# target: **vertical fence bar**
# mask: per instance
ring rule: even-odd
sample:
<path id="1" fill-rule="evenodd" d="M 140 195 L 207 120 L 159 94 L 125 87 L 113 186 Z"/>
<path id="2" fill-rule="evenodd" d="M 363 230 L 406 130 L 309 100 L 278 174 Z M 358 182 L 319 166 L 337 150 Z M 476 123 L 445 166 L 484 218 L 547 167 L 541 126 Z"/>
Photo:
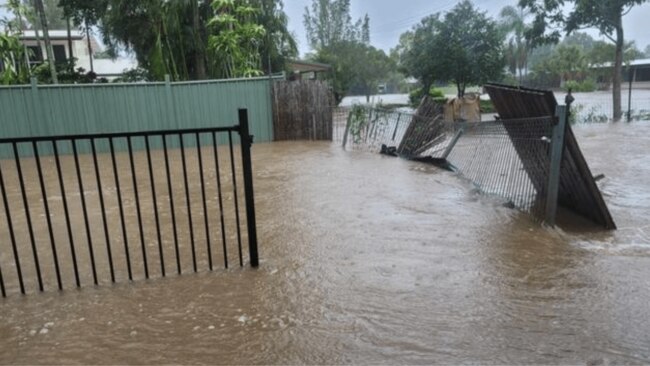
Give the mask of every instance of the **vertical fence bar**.
<path id="1" fill-rule="evenodd" d="M 125 221 L 124 210 L 122 202 L 122 197 L 116 158 L 113 138 L 109 138 L 109 144 L 112 163 L 114 179 L 116 188 L 119 210 L 121 222 L 121 226 L 123 237 L 124 248 L 127 267 L 128 277 L 131 282 L 133 279 L 130 258 L 128 240 Z"/>
<path id="2" fill-rule="evenodd" d="M 216 135 L 216 131 L 212 133 L 213 143 L 213 151 L 215 163 L 215 167 L 217 184 L 218 199 L 220 214 L 220 219 L 222 239 L 223 250 L 224 256 L 224 263 L 226 270 L 228 267 L 228 260 L 225 227 L 222 190 L 220 174 L 220 167 L 218 153 L 218 144 Z"/>
<path id="3" fill-rule="evenodd" d="M 259 262 L 256 224 L 253 179 L 251 152 L 251 146 L 253 142 L 253 136 L 249 134 L 248 114 L 246 109 L 239 109 L 239 123 L 241 143 L 241 147 L 243 174 L 246 206 L 247 224 L 249 244 L 249 250 L 250 262 L 252 267 L 259 267 Z"/>
<path id="4" fill-rule="evenodd" d="M 0 290 L 3 298 L 7 297 L 6 296 L 6 291 L 4 281 L 4 279 L 1 267 L 0 265 Z"/>
<path id="5" fill-rule="evenodd" d="M 79 277 L 79 273 L 77 261 L 76 251 L 74 245 L 74 241 L 72 231 L 67 198 L 65 191 L 64 179 L 63 178 L 59 153 L 57 144 L 56 140 L 52 142 L 55 158 L 56 167 L 58 176 L 59 184 L 61 192 L 63 205 L 64 209 L 64 214 L 66 221 L 66 226 L 68 234 L 70 246 L 71 253 L 73 262 L 73 266 L 75 277 L 75 282 L 77 287 L 81 286 Z"/>
<path id="6" fill-rule="evenodd" d="M 23 171 L 17 146 L 17 142 L 12 144 L 16 166 L 24 209 L 25 209 L 26 221 L 28 226 L 28 230 L 30 241 L 37 277 L 40 292 L 44 291 L 39 259 L 35 239 L 31 216 L 24 180 Z"/>
<path id="7" fill-rule="evenodd" d="M 145 278 L 149 280 L 149 275 L 147 257 L 145 242 L 144 237 L 144 230 L 143 226 L 138 187 L 135 166 L 133 155 L 132 140 L 130 136 L 127 139 L 129 158 L 132 180 L 134 191 L 134 195 L 136 206 L 136 211 L 138 223 L 140 241 L 142 253 Z"/>
<path id="8" fill-rule="evenodd" d="M 188 220 L 189 226 L 190 240 L 192 256 L 193 269 L 196 274 L 197 270 L 197 263 L 196 256 L 194 235 L 191 202 L 188 179 L 186 158 L 185 149 L 183 138 L 183 134 L 179 134 L 181 156 L 182 158 L 182 167 L 184 183 L 186 199 L 187 208 L 188 212 Z"/>
<path id="9" fill-rule="evenodd" d="M 149 138 L 149 136 L 145 136 L 145 143 L 147 158 L 149 174 L 150 182 L 152 189 L 152 197 L 157 237 L 159 252 L 161 270 L 162 277 L 166 277 L 164 257 L 161 234 L 160 224 L 160 220 L 158 210 L 157 196 L 154 177 L 153 168 Z"/>
<path id="10" fill-rule="evenodd" d="M 2 169 L 0 164 L 0 190 L 2 194 L 5 209 L 5 213 L 7 221 L 14 258 L 20 290 L 22 294 L 25 294 L 25 290 L 24 283 L 19 255 L 13 225 L 11 218 L 11 211 L 9 206 L 9 202 L 7 198 L 7 193 Z"/>
<path id="11" fill-rule="evenodd" d="M 241 231 L 239 213 L 238 198 L 237 193 L 236 174 L 234 158 L 233 146 L 232 131 L 228 131 L 229 141 L 230 160 L 233 184 L 234 205 L 237 231 L 238 248 L 239 256 L 239 260 L 240 266 L 243 266 L 243 260 L 241 238 Z"/>
<path id="12" fill-rule="evenodd" d="M 199 169 L 201 189 L 201 197 L 203 205 L 204 222 L 205 228 L 207 250 L 208 258 L 208 262 L 210 271 L 213 271 L 213 266 L 211 245 L 208 214 L 206 199 L 205 184 L 204 174 L 203 169 L 203 162 L 200 139 L 200 134 L 196 133 L 197 152 L 199 165 Z"/>
<path id="13" fill-rule="evenodd" d="M 37 142 L 33 140 L 32 145 L 34 153 L 34 157 L 37 167 L 37 172 L 39 180 L 46 218 L 46 220 L 54 264 L 58 287 L 59 290 L 63 290 L 57 251 L 53 230 L 52 220 L 51 220 L 49 203 L 45 186 L 42 165 L 40 159 L 40 155 Z"/>
<path id="14" fill-rule="evenodd" d="M 174 244 L 177 268 L 177 273 L 180 275 L 182 272 L 180 257 L 180 253 L 178 239 L 178 234 L 176 220 L 175 209 L 173 195 L 173 191 L 172 182 L 170 174 L 170 168 L 166 135 L 163 135 L 162 138 L 166 172 L 167 181 L 169 196 L 171 216 L 173 233 L 174 240 Z"/>
<path id="15" fill-rule="evenodd" d="M 89 221 L 84 189 L 83 180 L 81 176 L 81 172 L 78 155 L 78 152 L 76 144 L 76 140 L 71 140 L 72 145 L 75 164 L 82 207 L 83 214 L 86 233 L 88 242 L 88 246 L 91 262 L 93 281 L 95 285 L 98 285 L 98 281 L 93 246 L 92 242 L 92 238 Z"/>
<path id="16" fill-rule="evenodd" d="M 393 133 L 392 136 L 392 140 L 390 141 L 395 141 L 396 136 L 397 134 L 398 128 L 402 114 L 400 113 L 398 113 L 398 115 L 397 120 L 395 124 L 395 128 Z"/>
<path id="17" fill-rule="evenodd" d="M 557 122 L 553 128 L 549 174 L 548 188 L 546 206 L 545 223 L 554 227 L 556 218 L 559 191 L 561 162 L 565 143 L 565 134 L 567 119 L 567 107 L 564 105 L 559 105 L 556 109 Z"/>
<path id="18" fill-rule="evenodd" d="M 98 187 L 98 195 L 100 203 L 100 207 L 102 216 L 103 227 L 105 235 L 107 254 L 110 270 L 111 282 L 116 283 L 115 276 L 114 266 L 111 247 L 110 242 L 110 237 L 107 220 L 106 214 L 106 210 L 101 179 L 98 162 L 97 155 L 95 139 L 91 139 L 91 145 L 93 160 L 94 169 Z"/>

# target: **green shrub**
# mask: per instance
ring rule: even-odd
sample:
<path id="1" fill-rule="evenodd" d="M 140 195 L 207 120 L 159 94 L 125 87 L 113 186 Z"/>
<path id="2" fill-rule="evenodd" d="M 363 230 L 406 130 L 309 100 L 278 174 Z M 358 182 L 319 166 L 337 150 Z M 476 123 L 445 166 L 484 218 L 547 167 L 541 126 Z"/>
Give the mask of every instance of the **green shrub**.
<path id="1" fill-rule="evenodd" d="M 570 89 L 574 92 L 594 92 L 597 88 L 596 82 L 590 79 L 585 80 L 580 82 L 579 81 L 571 80 L 567 81 L 564 86 L 564 90 L 567 91 Z"/>
<path id="2" fill-rule="evenodd" d="M 409 95 L 409 102 L 412 108 L 417 108 L 421 101 L 424 95 L 422 87 L 412 91 Z M 435 101 L 441 103 L 445 103 L 447 100 L 443 91 L 432 86 L 429 90 L 429 96 Z"/>

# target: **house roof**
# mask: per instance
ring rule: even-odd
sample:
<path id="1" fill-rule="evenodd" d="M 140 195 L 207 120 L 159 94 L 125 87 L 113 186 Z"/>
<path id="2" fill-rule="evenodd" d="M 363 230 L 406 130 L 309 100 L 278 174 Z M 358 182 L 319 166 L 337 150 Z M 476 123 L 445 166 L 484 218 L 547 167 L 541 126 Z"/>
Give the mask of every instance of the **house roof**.
<path id="1" fill-rule="evenodd" d="M 329 71 L 332 69 L 331 65 L 327 64 L 312 62 L 297 60 L 289 61 L 288 65 L 291 70 L 295 72 L 316 72 Z"/>
<path id="2" fill-rule="evenodd" d="M 633 60 L 629 62 L 629 66 L 631 66 L 637 68 L 650 68 L 650 59 L 636 59 L 638 60 Z M 593 68 L 608 68 L 613 67 L 613 62 L 609 62 L 607 63 L 596 65 L 594 65 Z M 624 66 L 626 66 L 625 63 Z"/>
<path id="3" fill-rule="evenodd" d="M 62 40 L 68 39 L 67 30 L 51 30 L 48 32 L 51 39 Z M 19 39 L 24 40 L 36 40 L 35 30 L 27 30 L 22 32 L 22 34 L 18 36 Z M 85 33 L 78 30 L 71 30 L 71 35 L 73 40 L 80 40 L 85 37 Z M 42 37 L 42 31 L 39 31 L 39 36 Z"/>

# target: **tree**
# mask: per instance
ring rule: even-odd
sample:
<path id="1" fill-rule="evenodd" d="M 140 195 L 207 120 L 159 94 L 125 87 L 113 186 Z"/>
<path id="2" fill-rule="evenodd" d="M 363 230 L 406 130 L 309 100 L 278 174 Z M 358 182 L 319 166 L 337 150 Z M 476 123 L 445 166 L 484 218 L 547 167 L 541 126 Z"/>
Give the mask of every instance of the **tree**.
<path id="1" fill-rule="evenodd" d="M 439 14 L 434 14 L 423 19 L 412 31 L 412 36 L 405 36 L 410 39 L 408 47 L 401 57 L 402 65 L 411 75 L 419 79 L 424 89 L 428 90 L 435 81 L 448 82 L 455 84 L 459 98 L 463 96 L 468 85 L 479 85 L 491 80 L 500 80 L 502 75 L 505 62 L 503 55 L 503 34 L 499 30 L 496 22 L 487 16 L 485 12 L 477 11 L 469 0 L 461 2 L 443 17 Z"/>
<path id="2" fill-rule="evenodd" d="M 520 85 L 523 81 L 523 77 L 528 68 L 528 57 L 530 50 L 530 42 L 526 37 L 526 33 L 530 27 L 526 22 L 530 14 L 526 9 L 520 7 L 506 6 L 500 11 L 501 25 L 508 37 L 507 42 L 506 54 L 510 68 L 518 78 Z"/>
<path id="3" fill-rule="evenodd" d="M 210 39 L 215 40 L 222 33 L 227 33 L 231 31 L 229 27 L 221 27 L 216 23 L 208 24 L 226 6 L 236 8 L 252 8 L 257 9 L 253 14 L 249 14 L 246 23 L 254 24 L 263 28 L 265 36 L 260 39 L 256 37 L 254 51 L 256 75 L 262 68 L 262 59 L 267 63 L 271 59 L 272 67 L 278 70 L 284 67 L 286 58 L 291 57 L 297 53 L 296 43 L 287 29 L 287 19 L 280 0 L 176 0 L 172 1 L 152 0 L 61 0 L 67 15 L 72 17 L 75 24 L 86 24 L 99 27 L 104 43 L 112 57 L 124 49 L 134 53 L 140 65 L 153 80 L 161 80 L 167 73 L 175 80 L 202 79 L 209 77 L 222 77 L 233 74 L 232 70 L 227 71 L 223 59 L 228 57 L 227 53 L 216 52 L 209 49 Z M 244 34 L 235 34 L 236 37 L 250 35 Z M 241 45 L 246 42 L 234 41 Z M 236 18 L 240 15 L 230 14 Z"/>
<path id="4" fill-rule="evenodd" d="M 644 57 L 646 58 L 650 58 L 650 45 L 647 45 L 644 51 Z"/>
<path id="5" fill-rule="evenodd" d="M 40 23 L 40 27 L 43 31 L 43 32 L 48 59 L 47 63 L 49 64 L 51 76 L 52 80 L 54 84 L 58 84 L 57 72 L 56 69 L 54 55 L 49 35 L 49 29 L 47 20 L 42 0 L 33 0 L 36 11 L 39 16 Z"/>
<path id="6" fill-rule="evenodd" d="M 2 85 L 19 84 L 27 82 L 29 75 L 29 71 L 27 65 L 24 61 L 24 48 L 21 44 L 18 38 L 7 34 L 0 33 L 0 84 Z"/>
<path id="7" fill-rule="evenodd" d="M 225 0 L 217 0 L 212 4 L 218 14 L 208 23 L 217 30 L 216 34 L 210 36 L 208 46 L 218 64 L 220 64 L 226 78 L 258 76 L 262 74 L 259 47 L 266 33 L 264 28 L 255 22 L 255 16 L 259 13 L 259 9 L 248 5 L 244 2 L 240 2 Z"/>
<path id="8" fill-rule="evenodd" d="M 288 30 L 288 18 L 283 9 L 283 3 L 278 1 L 254 0 L 250 2 L 260 10 L 257 16 L 257 23 L 263 26 L 266 32 L 266 36 L 263 43 L 260 47 L 261 60 L 264 65 L 263 69 L 271 73 L 274 72 L 285 71 L 287 67 L 287 61 L 296 58 L 298 54 L 298 48 L 295 40 L 292 35 Z"/>
<path id="9" fill-rule="evenodd" d="M 304 23 L 310 47 L 314 50 L 321 50 L 335 45 L 341 42 L 352 41 L 369 44 L 370 40 L 369 31 L 369 18 L 367 15 L 353 23 L 350 14 L 350 0 L 312 0 L 311 11 L 306 6 L 304 17 Z"/>
<path id="10" fill-rule="evenodd" d="M 530 9 L 535 15 L 533 26 L 527 35 L 538 42 L 557 42 L 560 32 L 551 28 L 558 25 L 568 33 L 584 28 L 596 28 L 616 46 L 615 52 L 613 74 L 612 78 L 613 82 L 613 120 L 618 121 L 622 118 L 621 88 L 623 65 L 623 58 L 625 42 L 622 18 L 636 5 L 642 4 L 648 0 L 520 0 L 518 5 Z M 573 5 L 573 10 L 567 15 L 563 14 L 565 5 Z"/>
<path id="11" fill-rule="evenodd" d="M 377 54 L 370 49 L 369 19 L 367 15 L 353 23 L 350 14 L 350 0 L 312 0 L 311 12 L 308 7 L 305 8 L 304 23 L 309 43 L 315 53 L 310 56 L 311 60 L 332 65 L 332 75 L 331 79 L 335 100 L 338 105 L 356 80 L 363 79 L 362 83 L 366 83 L 364 88 L 369 92 L 372 80 L 360 77 L 358 74 L 364 66 L 364 61 L 356 57 L 369 57 Z"/>

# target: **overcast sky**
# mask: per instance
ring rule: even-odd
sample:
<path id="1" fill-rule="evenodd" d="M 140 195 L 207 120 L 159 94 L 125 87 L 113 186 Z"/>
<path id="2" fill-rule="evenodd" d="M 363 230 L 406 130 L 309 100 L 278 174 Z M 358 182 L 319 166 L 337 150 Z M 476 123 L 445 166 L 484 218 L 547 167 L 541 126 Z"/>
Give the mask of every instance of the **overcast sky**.
<path id="1" fill-rule="evenodd" d="M 367 13 L 370 17 L 371 31 L 371 44 L 386 51 L 398 44 L 399 36 L 425 16 L 437 12 L 444 12 L 453 8 L 459 2 L 450 0 L 351 0 L 352 14 L 354 20 Z M 624 23 L 626 39 L 636 41 L 637 47 L 643 51 L 650 42 L 650 28 L 646 22 L 650 22 L 650 2 L 633 9 L 624 19 Z M 309 51 L 304 29 L 303 18 L 305 7 L 311 4 L 312 0 L 284 0 L 285 11 L 290 19 L 289 29 L 296 35 L 299 45 L 301 56 Z M 499 12 L 504 6 L 517 4 L 517 0 L 473 0 L 474 4 L 481 9 L 487 11 L 492 17 L 496 18 Z M 598 36 L 598 31 L 591 31 L 592 36 Z"/>

